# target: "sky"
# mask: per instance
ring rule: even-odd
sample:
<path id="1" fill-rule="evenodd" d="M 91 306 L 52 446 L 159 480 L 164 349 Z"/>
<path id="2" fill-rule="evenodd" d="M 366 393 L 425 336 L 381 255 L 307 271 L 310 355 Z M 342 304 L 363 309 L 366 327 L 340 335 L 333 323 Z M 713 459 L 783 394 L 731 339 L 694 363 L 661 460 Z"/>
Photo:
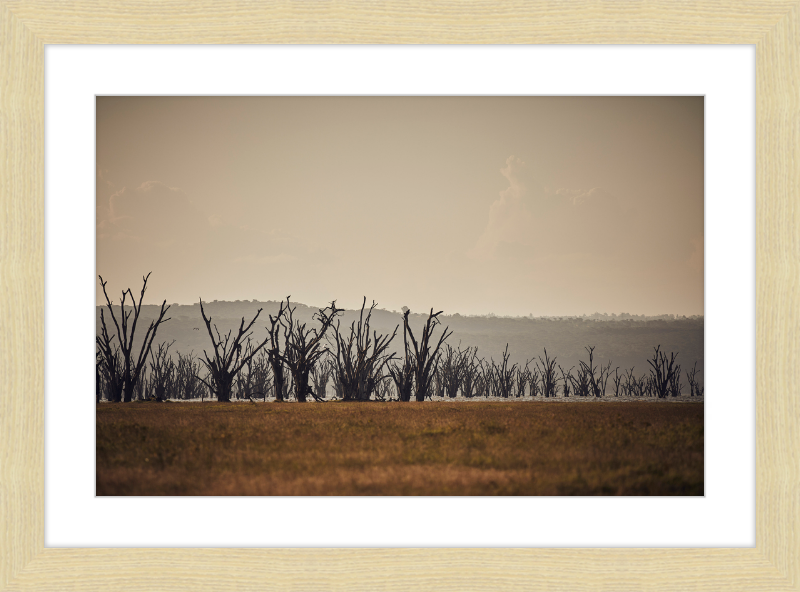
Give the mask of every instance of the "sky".
<path id="1" fill-rule="evenodd" d="M 702 97 L 98 97 L 96 105 L 96 272 L 108 282 L 109 295 L 115 300 L 129 286 L 138 297 L 144 275 L 151 272 L 144 303 L 190 303 L 218 300 L 279 300 L 291 295 L 292 301 L 320 307 L 336 299 L 338 307 L 359 308 L 363 297 L 386 309 L 471 314 L 555 316 L 607 313 L 700 315 L 704 309 L 704 146 Z M 106 302 L 97 281 L 97 304 Z"/>

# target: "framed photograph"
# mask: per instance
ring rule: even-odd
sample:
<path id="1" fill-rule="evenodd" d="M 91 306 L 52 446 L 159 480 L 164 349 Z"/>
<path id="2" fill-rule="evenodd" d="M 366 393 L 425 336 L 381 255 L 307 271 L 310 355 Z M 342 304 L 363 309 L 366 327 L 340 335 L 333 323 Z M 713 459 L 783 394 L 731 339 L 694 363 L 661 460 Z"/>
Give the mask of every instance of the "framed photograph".
<path id="1" fill-rule="evenodd" d="M 96 96 L 97 210 L 96 494 L 100 496 L 175 495 L 557 495 L 702 496 L 704 491 L 704 96 Z M 116 291 L 147 274 L 148 293 L 135 295 L 126 333 Z M 589 178 L 593 188 L 571 188 Z M 149 436 L 133 446 L 139 429 Z"/>
<path id="2" fill-rule="evenodd" d="M 795 551 L 796 509 L 792 496 L 797 484 L 790 456 L 798 437 L 791 402 L 791 368 L 793 303 L 791 291 L 794 171 L 791 167 L 795 123 L 790 89 L 795 48 L 789 41 L 797 16 L 782 5 L 737 5 L 735 11 L 686 13 L 669 5 L 655 12 L 643 11 L 636 22 L 649 22 L 654 35 L 634 33 L 614 10 L 591 12 L 580 22 L 613 31 L 607 43 L 731 43 L 755 45 L 757 154 L 755 255 L 747 226 L 748 205 L 737 197 L 729 203 L 730 217 L 743 225 L 739 273 L 746 273 L 757 255 L 756 295 L 755 324 L 757 382 L 756 426 L 741 385 L 756 378 L 743 361 L 735 372 L 721 363 L 717 388 L 731 393 L 727 401 L 737 412 L 714 413 L 716 419 L 742 425 L 740 448 L 727 452 L 739 460 L 739 478 L 748 473 L 749 459 L 756 458 L 756 497 L 744 480 L 718 481 L 704 492 L 718 518 L 731 517 L 726 501 L 756 509 L 739 523 L 746 525 L 726 541 L 740 548 L 726 548 L 710 539 L 638 539 L 627 546 L 700 548 L 614 549 L 613 518 L 583 542 L 549 537 L 543 525 L 541 538 L 475 535 L 475 524 L 458 526 L 464 510 L 525 529 L 536 522 L 519 500 L 498 511 L 456 504 L 454 511 L 431 499 L 410 500 L 395 522 L 378 506 L 362 505 L 361 516 L 381 516 L 372 525 L 402 534 L 382 538 L 364 525 L 333 516 L 317 533 L 297 533 L 298 521 L 265 513 L 265 505 L 241 503 L 227 515 L 231 521 L 272 531 L 260 538 L 216 538 L 203 532 L 220 514 L 176 534 L 172 522 L 162 522 L 173 536 L 156 540 L 136 533 L 136 524 L 114 523 L 120 538 L 93 538 L 93 522 L 104 522 L 102 504 L 72 506 L 72 517 L 62 518 L 71 498 L 45 501 L 44 474 L 58 473 L 62 458 L 86 445 L 86 427 L 73 423 L 71 435 L 44 433 L 44 420 L 63 414 L 64 402 L 53 404 L 53 374 L 48 370 L 48 407 L 44 407 L 42 371 L 58 332 L 50 324 L 44 341 L 44 265 L 65 268 L 49 244 L 45 263 L 44 227 L 61 206 L 44 211 L 44 154 L 63 147 L 59 140 L 45 147 L 43 105 L 49 117 L 60 108 L 43 100 L 44 45 L 76 43 L 335 43 L 345 22 L 353 40 L 365 43 L 580 43 L 592 40 L 575 37 L 574 13 L 564 11 L 552 26 L 541 28 L 545 8 L 525 7 L 507 16 L 469 11 L 469 18 L 443 10 L 430 15 L 424 27 L 406 22 L 404 9 L 390 5 L 376 14 L 356 5 L 343 12 L 322 10 L 311 33 L 301 12 L 223 5 L 204 15 L 168 8 L 154 16 L 113 8 L 101 15 L 81 4 L 69 6 L 69 20 L 61 6 L 4 6 L 11 44 L 4 45 L 4 88 L 11 89 L 2 112 L 6 125 L 3 195 L 7 253 L 3 307 L 26 312 L 7 317 L 4 388 L 2 492 L 5 503 L 0 583 L 4 590 L 70 586 L 74 589 L 159 587 L 165 589 L 319 588 L 392 589 L 436 580 L 438 586 L 462 589 L 515 588 L 534 580 L 555 589 L 639 588 L 790 589 L 798 579 Z M 313 498 L 284 508 L 309 512 L 303 524 L 316 523 L 341 510 L 358 512 L 359 501 L 336 508 Z M 293 67 L 295 79 L 323 77 L 323 55 L 310 50 L 307 68 Z M 387 48 L 375 75 L 404 77 L 391 49 Z M 506 247 L 506 231 L 487 226 L 485 254 Z M 678 58 L 673 68 L 654 53 L 649 64 L 666 78 L 681 66 Z M 405 534 L 426 522 L 445 535 L 425 539 Z M 493 76 L 476 53 L 468 69 L 485 82 Z M 500 166 L 514 189 L 521 161 L 510 159 Z M 432 87 L 431 94 L 481 95 L 478 84 L 449 91 Z M 174 513 L 204 512 L 214 501 L 199 500 Z M 618 506 L 628 517 L 648 514 L 648 507 Z M 299 85 L 287 94 L 338 94 Z M 492 91 L 501 96 L 527 93 L 499 83 Z M 755 547 L 747 547 L 748 522 L 755 515 Z M 76 534 L 68 545 L 51 531 L 56 527 Z M 115 57 L 122 73 L 130 58 L 122 47 Z M 404 90 L 377 94 L 426 94 L 408 84 Z M 753 337 L 744 328 L 733 338 L 740 345 Z M 755 437 L 757 454 L 747 449 L 748 431 Z M 691 16 L 697 24 L 690 31 L 678 25 Z M 667 532 L 651 514 L 650 530 Z M 415 520 L 408 517 L 425 504 L 430 507 Z M 745 294 L 737 306 L 752 304 L 754 296 Z M 48 178 L 48 203 L 53 205 L 52 179 Z M 343 57 L 337 48 L 329 48 L 331 60 Z M 458 22 L 442 34 L 441 22 Z M 143 519 L 143 531 L 160 529 Z M 725 73 L 721 62 L 706 71 Z M 104 511 L 119 514 L 111 499 Z M 276 70 L 291 59 L 272 60 Z M 596 195 L 568 195 L 591 201 Z M 189 89 L 185 94 L 211 94 Z M 348 525 L 357 532 L 349 539 Z"/>

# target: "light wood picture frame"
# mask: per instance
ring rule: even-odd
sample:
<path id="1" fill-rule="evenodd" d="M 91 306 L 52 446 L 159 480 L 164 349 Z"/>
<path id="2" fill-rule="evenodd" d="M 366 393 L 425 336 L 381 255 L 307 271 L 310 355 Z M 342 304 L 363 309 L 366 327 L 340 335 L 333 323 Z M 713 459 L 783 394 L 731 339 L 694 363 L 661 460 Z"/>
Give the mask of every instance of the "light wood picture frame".
<path id="1" fill-rule="evenodd" d="M 595 0 L 490 2 L 365 2 L 333 0 L 311 4 L 289 0 L 259 3 L 239 1 L 85 1 L 0 1 L 0 348 L 0 590 L 490 590 L 800 590 L 800 411 L 796 375 L 800 282 L 800 206 L 800 2 L 793 0 L 599 2 Z M 604 43 L 613 44 L 751 44 L 756 46 L 757 137 L 756 230 L 756 441 L 756 548 L 741 549 L 57 549 L 44 547 L 44 45 L 71 44 L 453 43 L 522 44 Z"/>

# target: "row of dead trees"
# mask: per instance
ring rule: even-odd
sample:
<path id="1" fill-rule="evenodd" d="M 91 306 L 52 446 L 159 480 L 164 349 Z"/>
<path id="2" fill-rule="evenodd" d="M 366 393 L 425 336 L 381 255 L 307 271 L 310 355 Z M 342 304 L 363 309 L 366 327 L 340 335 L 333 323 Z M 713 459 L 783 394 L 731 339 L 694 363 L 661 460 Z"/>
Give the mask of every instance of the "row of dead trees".
<path id="1" fill-rule="evenodd" d="M 326 382 L 332 379 L 336 393 L 342 400 L 363 401 L 388 396 L 389 366 L 397 357 L 389 348 L 400 326 L 390 335 L 379 335 L 369 326 L 376 302 L 368 308 L 364 298 L 359 319 L 343 329 L 337 317 L 343 312 L 334 302 L 314 315 L 314 327 L 293 318 L 295 310 L 288 297 L 275 316 L 269 314 L 266 338 L 260 342 L 252 341 L 252 329 L 261 314 L 261 308 L 248 324 L 243 317 L 235 335 L 232 330 L 222 334 L 206 313 L 200 299 L 201 314 L 212 346 L 200 357 L 178 355 L 177 365 L 167 353 L 172 344 L 161 343 L 155 350 L 153 346 L 159 326 L 170 319 L 165 317 L 170 307 L 163 302 L 157 319 L 150 322 L 138 352 L 133 345 L 149 274 L 144 277 L 138 303 L 130 289 L 123 291 L 116 312 L 107 291 L 107 282 L 99 278 L 107 304 L 101 311 L 100 334 L 96 336 L 97 352 L 96 364 L 97 398 L 105 391 L 107 400 L 128 402 L 142 397 L 164 400 L 174 393 L 204 393 L 196 382 L 187 388 L 184 371 L 202 364 L 204 372 L 192 375 L 217 401 L 226 402 L 241 394 L 251 398 L 260 394 L 266 398 L 269 389 L 278 402 L 286 399 L 291 385 L 293 398 L 301 403 L 311 398 L 323 400 Z M 421 401 L 429 396 L 442 344 L 451 334 L 446 328 L 434 344 L 433 333 L 443 312 L 431 312 L 418 340 L 408 325 L 409 310 L 405 308 L 403 317 L 405 350 L 403 365 L 404 400 L 410 400 L 412 388 L 415 399 Z M 132 301 L 126 311 L 127 298 Z M 110 318 L 106 322 L 106 308 Z"/>
<path id="2" fill-rule="evenodd" d="M 511 364 L 507 345 L 499 361 L 478 359 L 476 347 L 454 348 L 446 344 L 434 368 L 433 388 L 430 394 L 435 397 L 454 398 L 458 395 L 467 398 L 504 398 L 541 397 L 545 398 L 566 397 L 598 397 L 609 396 L 665 398 L 683 396 L 685 387 L 681 380 L 681 366 L 676 362 L 677 354 L 670 354 L 669 359 L 659 347 L 654 348 L 653 358 L 649 360 L 650 372 L 638 377 L 632 368 L 620 374 L 618 366 L 611 375 L 611 362 L 601 366 L 594 362 L 594 347 L 587 347 L 588 360 L 566 370 L 544 350 L 544 355 L 523 364 Z M 702 396 L 704 387 L 698 383 L 696 363 L 686 375 L 690 396 Z M 395 379 L 397 399 L 403 400 L 401 386 Z M 392 377 L 399 374 L 395 365 Z"/>
<path id="3" fill-rule="evenodd" d="M 400 328 L 399 324 L 391 335 L 379 335 L 370 325 L 375 302 L 367 309 L 365 297 L 358 319 L 343 329 L 335 301 L 315 313 L 312 327 L 297 320 L 289 298 L 282 302 L 276 315 L 268 315 L 267 337 L 261 342 L 252 340 L 252 330 L 262 312 L 261 308 L 248 324 L 243 317 L 237 331 L 220 332 L 200 302 L 201 314 L 212 346 L 201 355 L 177 353 L 177 358 L 168 352 L 175 342 L 152 345 L 170 307 L 162 303 L 158 317 L 149 324 L 138 352 L 134 346 L 134 338 L 149 275 L 145 276 L 138 303 L 130 289 L 122 292 L 118 312 L 114 309 L 101 276 L 100 281 L 107 303 L 101 311 L 100 333 L 96 338 L 96 396 L 113 402 L 138 400 L 213 399 L 224 403 L 236 399 L 288 401 L 325 400 L 329 383 L 336 399 L 348 401 L 422 401 L 435 397 L 454 398 L 459 394 L 464 398 L 583 397 L 623 396 L 664 398 L 681 396 L 684 388 L 676 353 L 666 354 L 656 347 L 647 372 L 638 377 L 632 368 L 625 371 L 595 362 L 594 347 L 587 347 L 588 360 L 565 370 L 547 353 L 523 364 L 511 363 L 507 344 L 498 361 L 478 358 L 477 347 L 455 348 L 445 342 L 453 334 L 446 326 L 435 339 L 442 312 L 430 311 L 420 334 L 415 335 L 409 324 L 410 309 L 403 307 L 403 355 L 389 350 Z M 690 396 L 703 396 L 703 387 L 698 384 L 696 364 L 686 375 Z"/>

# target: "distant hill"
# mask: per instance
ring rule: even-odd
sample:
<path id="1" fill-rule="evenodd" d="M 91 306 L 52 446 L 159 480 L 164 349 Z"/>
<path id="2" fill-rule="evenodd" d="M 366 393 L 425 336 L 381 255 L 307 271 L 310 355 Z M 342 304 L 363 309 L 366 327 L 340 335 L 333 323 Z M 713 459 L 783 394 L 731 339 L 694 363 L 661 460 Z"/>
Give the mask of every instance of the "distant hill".
<path id="1" fill-rule="evenodd" d="M 512 362 L 522 363 L 543 354 L 544 347 L 566 369 L 587 358 L 585 346 L 594 346 L 595 362 L 604 364 L 611 360 L 613 368 L 635 368 L 635 373 L 640 375 L 648 371 L 647 361 L 658 344 L 665 352 L 679 352 L 678 359 L 684 373 L 696 362 L 701 385 L 703 381 L 704 343 L 704 317 L 609 315 L 597 313 L 591 316 L 575 317 L 514 317 L 441 315 L 442 324 L 454 332 L 446 342 L 453 346 L 478 347 L 478 357 L 499 360 L 507 342 Z M 188 305 L 172 305 L 167 314 L 171 319 L 159 328 L 156 343 L 175 340 L 170 352 L 201 354 L 212 346 L 198 304 Z M 243 316 L 248 324 L 259 308 L 263 309 L 252 330 L 254 340 L 260 341 L 266 339 L 269 316 L 277 314 L 280 302 L 235 301 L 231 302 L 216 301 L 203 304 L 206 314 L 222 333 L 238 329 Z M 399 354 L 403 350 L 402 317 L 401 312 L 375 309 L 370 328 L 380 334 L 390 333 L 399 325 L 392 347 Z M 142 339 L 150 321 L 158 316 L 159 306 L 145 305 L 136 331 L 138 340 Z M 317 308 L 295 303 L 295 319 L 314 325 Z M 428 312 L 412 311 L 409 324 L 417 337 L 425 322 Z M 358 319 L 359 311 L 349 310 L 339 317 L 342 330 Z M 100 325 L 100 306 L 96 310 L 98 334 Z M 435 335 L 440 336 L 441 326 Z"/>

